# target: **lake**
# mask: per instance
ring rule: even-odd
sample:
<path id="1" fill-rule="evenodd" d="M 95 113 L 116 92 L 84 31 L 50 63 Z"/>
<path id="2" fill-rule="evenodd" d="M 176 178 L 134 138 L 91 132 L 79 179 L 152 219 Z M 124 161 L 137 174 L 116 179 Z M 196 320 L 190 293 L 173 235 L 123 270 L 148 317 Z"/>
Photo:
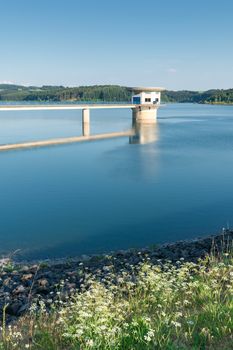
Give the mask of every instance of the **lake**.
<path id="1" fill-rule="evenodd" d="M 112 250 L 142 247 L 154 244 L 192 238 L 221 231 L 222 227 L 232 226 L 233 210 L 233 107 L 186 104 L 169 104 L 158 111 L 158 121 L 156 125 L 144 126 L 133 136 L 51 147 L 5 152 L 0 153 L 0 253 L 8 253 L 20 248 L 20 255 L 22 259 L 53 258 L 107 252 Z M 0 112 L 0 144 L 59 137 L 81 135 L 81 110 L 66 111 L 17 111 Z M 94 134 L 129 130 L 132 125 L 131 110 L 91 110 L 91 133 Z"/>

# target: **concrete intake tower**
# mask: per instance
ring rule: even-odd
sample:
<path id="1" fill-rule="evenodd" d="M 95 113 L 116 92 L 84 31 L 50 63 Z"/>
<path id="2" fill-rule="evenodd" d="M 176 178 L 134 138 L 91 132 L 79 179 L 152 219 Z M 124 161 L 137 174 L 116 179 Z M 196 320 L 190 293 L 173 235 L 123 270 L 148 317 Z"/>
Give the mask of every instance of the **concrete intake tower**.
<path id="1" fill-rule="evenodd" d="M 157 111 L 160 105 L 161 97 L 161 91 L 164 91 L 164 88 L 158 87 L 132 87 L 131 89 L 133 93 L 132 98 L 132 104 L 134 105 L 133 112 L 133 119 L 135 122 L 142 123 L 155 123 L 157 120 Z"/>

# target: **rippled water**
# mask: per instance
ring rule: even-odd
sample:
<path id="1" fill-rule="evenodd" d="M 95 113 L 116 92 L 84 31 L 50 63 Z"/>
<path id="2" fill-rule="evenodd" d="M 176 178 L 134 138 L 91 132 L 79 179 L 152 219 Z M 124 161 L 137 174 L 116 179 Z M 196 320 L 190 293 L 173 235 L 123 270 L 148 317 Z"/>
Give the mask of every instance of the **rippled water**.
<path id="1" fill-rule="evenodd" d="M 23 258 L 59 257 L 102 252 L 131 247 L 139 247 L 157 243 L 191 238 L 218 231 L 224 226 L 232 225 L 233 211 L 233 106 L 211 106 L 187 104 L 171 104 L 160 109 L 158 122 L 155 126 L 137 128 L 135 136 L 62 146 L 23 150 L 0 153 L 0 252 L 11 252 L 19 248 Z M 81 111 L 40 111 L 0 112 L 0 144 L 29 140 L 34 140 L 58 137 L 81 135 Z M 93 110 L 91 114 L 91 134 L 123 131 L 130 129 L 132 125 L 131 112 L 127 110 Z"/>

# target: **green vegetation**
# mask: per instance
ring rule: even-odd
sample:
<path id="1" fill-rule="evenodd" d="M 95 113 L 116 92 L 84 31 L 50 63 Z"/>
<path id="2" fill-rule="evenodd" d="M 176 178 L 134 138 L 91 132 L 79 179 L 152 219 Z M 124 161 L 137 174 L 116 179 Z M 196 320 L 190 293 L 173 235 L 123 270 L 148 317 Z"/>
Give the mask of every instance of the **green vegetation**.
<path id="1" fill-rule="evenodd" d="M 0 349 L 5 350 L 18 349 L 45 350 L 91 350 L 126 350 L 161 349 L 165 350 L 206 349 L 217 349 L 228 350 L 233 348 L 233 255 L 230 249 L 220 256 L 209 256 L 197 263 L 178 261 L 175 266 L 169 262 L 161 264 L 158 260 L 158 265 L 152 265 L 148 259 L 138 266 L 131 266 L 131 272 L 122 271 L 119 276 L 114 273 L 114 265 L 108 268 L 105 278 L 101 281 L 85 272 L 85 283 L 81 286 L 81 290 L 70 297 L 66 297 L 62 292 L 62 284 L 57 303 L 53 305 L 51 311 L 47 311 L 42 301 L 31 306 L 30 313 L 10 326 L 6 326 L 4 316 L 0 345 Z"/>
<path id="2" fill-rule="evenodd" d="M 130 89 L 125 87 L 111 85 L 107 86 L 84 86 L 69 88 L 71 87 L 55 86 L 29 87 L 26 87 L 15 85 L 0 85 L 0 101 L 67 101 L 96 101 L 94 102 L 103 101 L 109 102 L 114 101 L 129 101 L 131 96 Z"/>
<path id="3" fill-rule="evenodd" d="M 35 101 L 39 102 L 54 101 L 58 102 L 61 101 L 85 101 L 102 102 L 100 101 L 109 102 L 129 102 L 131 97 L 131 90 L 127 87 L 112 85 L 104 85 L 86 86 L 74 87 L 52 86 L 33 87 L 33 86 L 28 87 L 17 85 L 0 84 L 0 101 Z M 162 93 L 162 102 L 175 102 L 186 103 L 184 102 L 199 103 L 226 104 L 233 104 L 233 89 L 229 89 L 227 90 L 211 90 L 203 92 L 189 91 L 166 91 Z"/>
<path id="4" fill-rule="evenodd" d="M 166 91 L 163 96 L 164 97 L 164 101 L 171 102 L 188 103 L 219 104 L 233 104 L 233 89 L 229 89 L 227 90 L 209 90 L 204 92 L 186 91 Z"/>

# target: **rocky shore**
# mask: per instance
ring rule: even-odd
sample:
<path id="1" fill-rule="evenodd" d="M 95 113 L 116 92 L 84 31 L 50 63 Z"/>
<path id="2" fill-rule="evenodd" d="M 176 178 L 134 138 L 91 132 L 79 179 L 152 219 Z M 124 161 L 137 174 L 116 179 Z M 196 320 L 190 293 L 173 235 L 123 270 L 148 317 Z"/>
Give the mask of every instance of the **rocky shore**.
<path id="1" fill-rule="evenodd" d="M 134 266 L 145 260 L 149 260 L 153 264 L 161 264 L 168 260 L 175 264 L 178 260 L 195 262 L 214 250 L 216 254 L 223 249 L 222 247 L 232 246 L 233 238 L 233 231 L 229 230 L 224 230 L 221 234 L 210 236 L 189 241 L 181 241 L 174 243 L 144 248 L 140 250 L 136 249 L 132 249 L 114 252 L 108 255 L 88 256 L 83 256 L 80 258 L 55 261 L 47 261 L 23 264 L 14 262 L 6 258 L 0 259 L 0 321 L 2 318 L 4 307 L 8 323 L 22 315 L 29 309 L 31 305 L 41 300 L 43 300 L 47 309 L 52 304 L 67 297 L 75 291 L 80 289 L 86 280 L 90 275 L 94 275 L 100 281 L 104 282 L 110 273 L 116 277 L 125 271 L 130 272 L 132 264 Z"/>

